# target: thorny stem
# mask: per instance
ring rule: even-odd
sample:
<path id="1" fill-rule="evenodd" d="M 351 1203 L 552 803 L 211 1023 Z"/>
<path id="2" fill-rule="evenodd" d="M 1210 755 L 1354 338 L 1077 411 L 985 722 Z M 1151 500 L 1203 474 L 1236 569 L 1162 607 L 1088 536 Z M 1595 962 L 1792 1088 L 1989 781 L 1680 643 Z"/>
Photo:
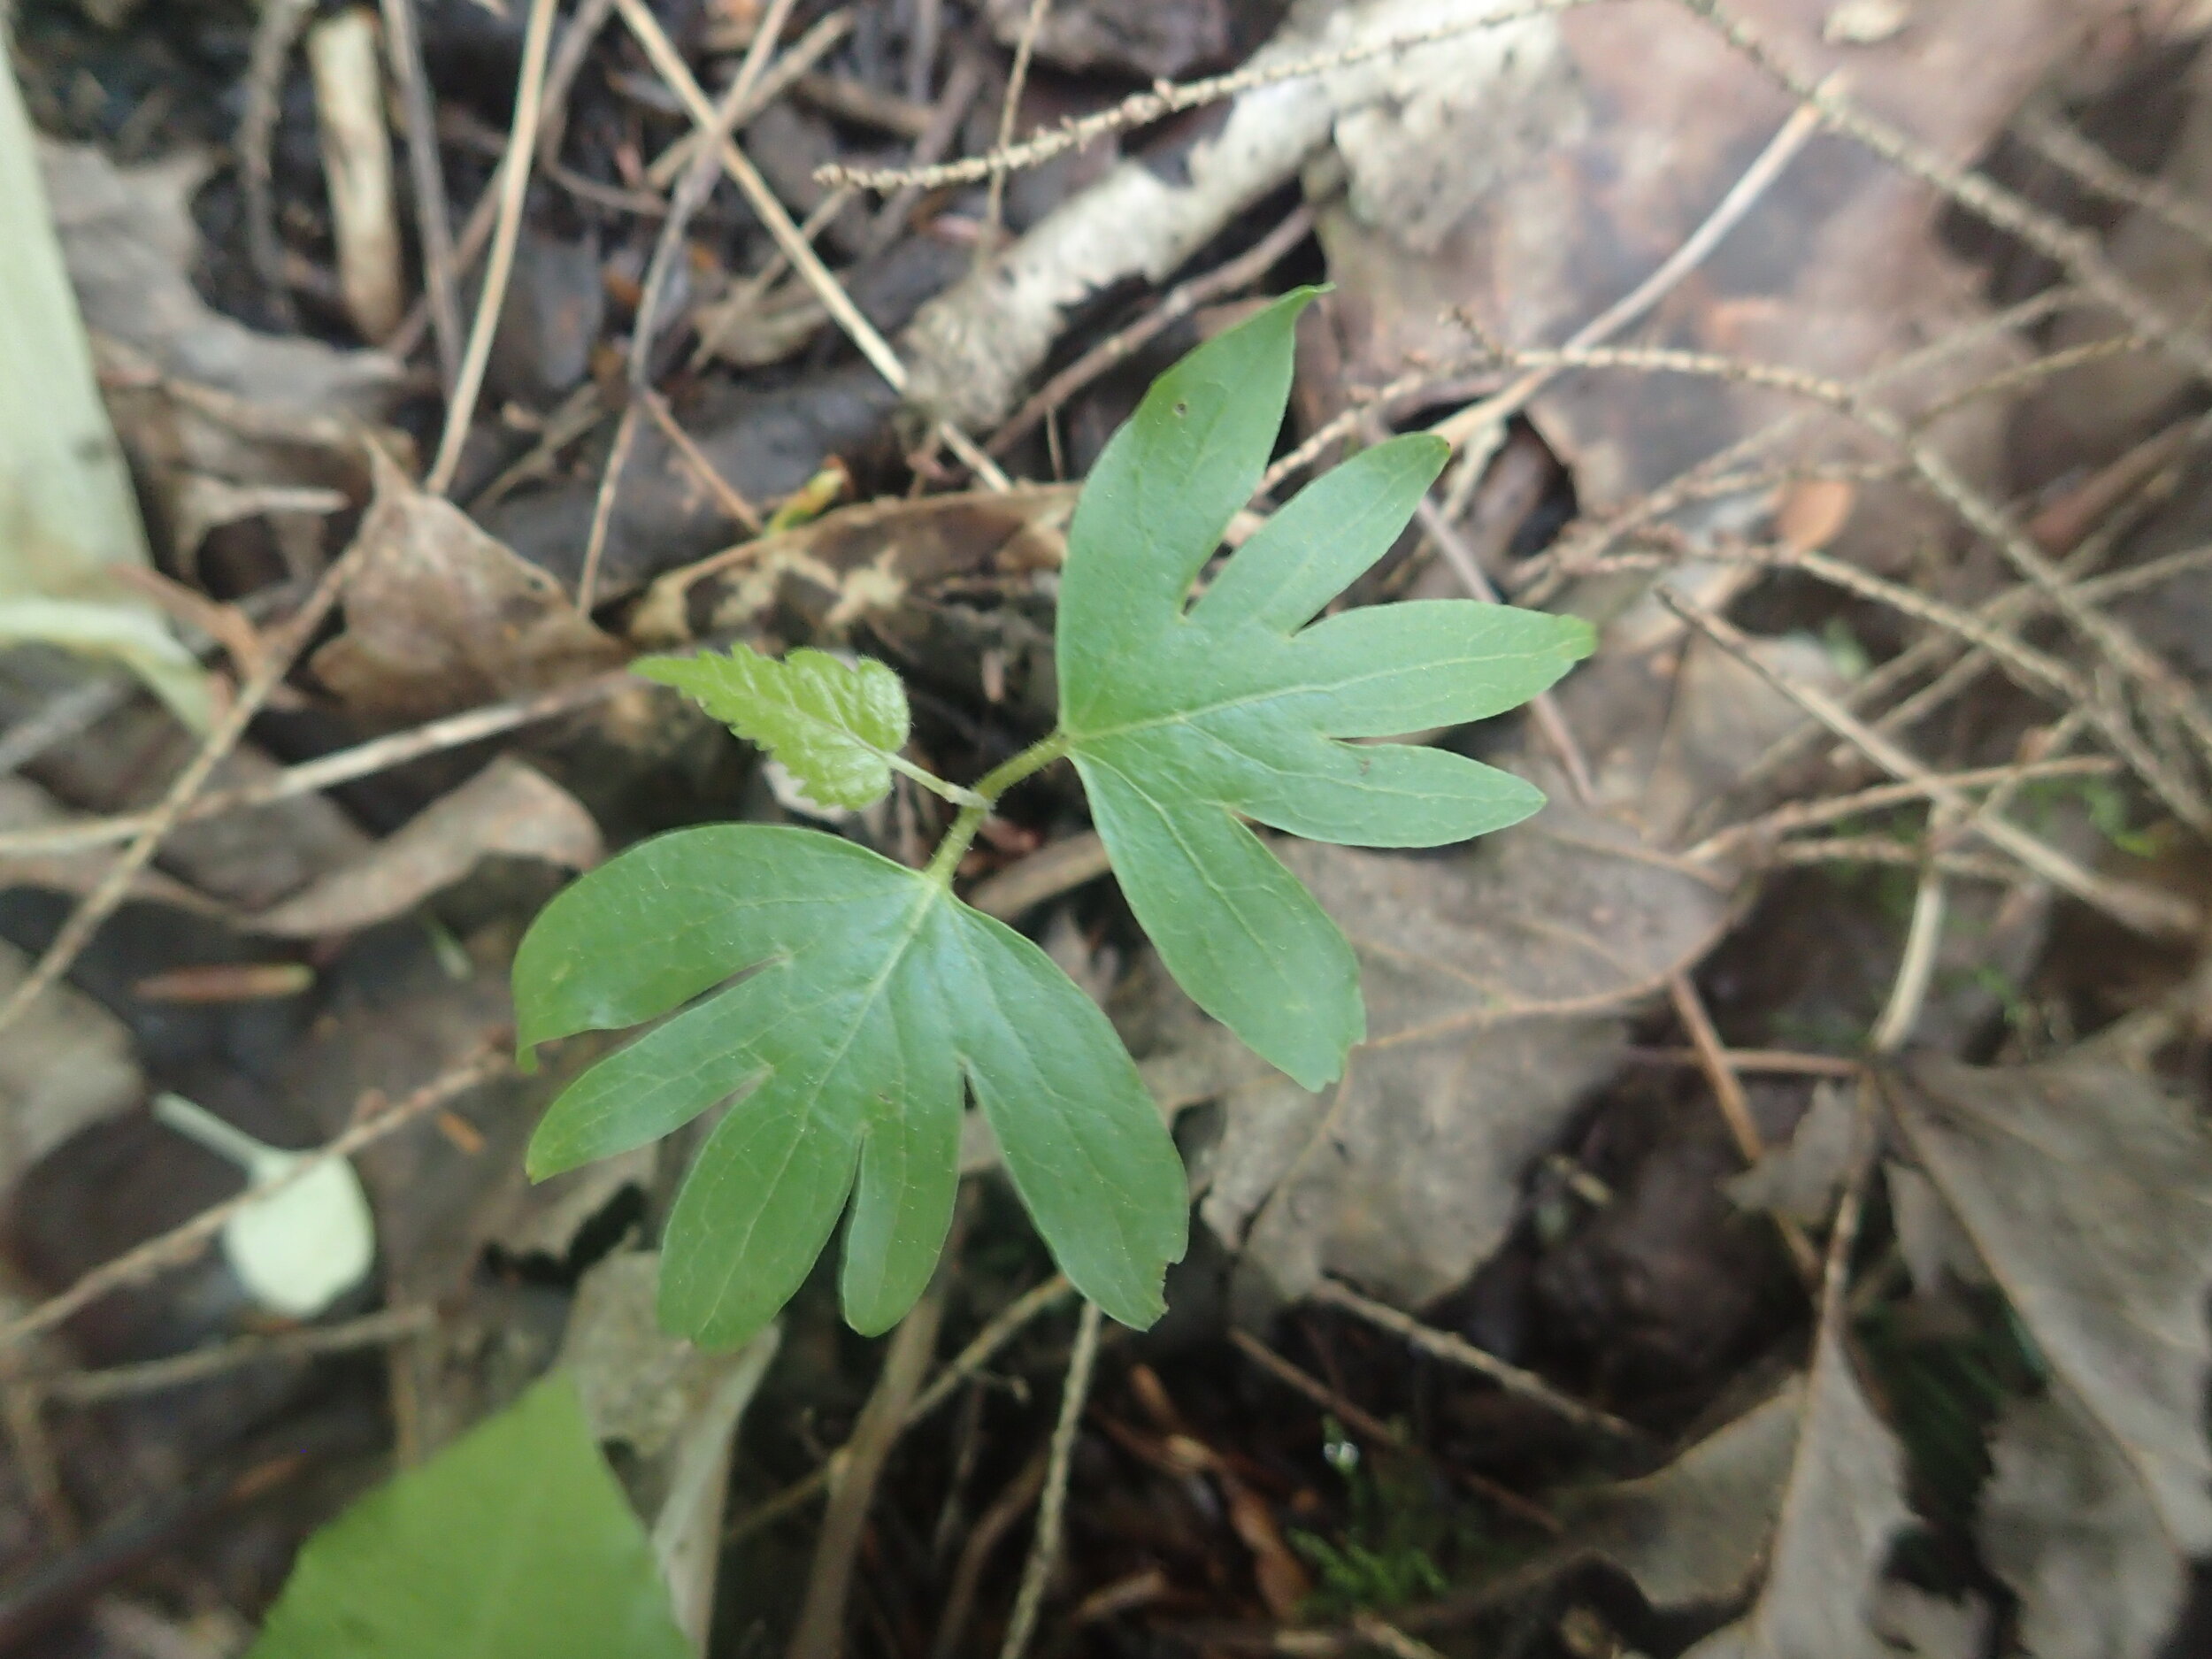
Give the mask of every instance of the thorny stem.
<path id="1" fill-rule="evenodd" d="M 1067 753 L 1068 738 L 1058 729 L 994 769 L 977 783 L 972 794 L 976 804 L 964 805 L 924 872 L 928 879 L 949 888 L 954 874 L 993 805 L 1009 789 Z"/>

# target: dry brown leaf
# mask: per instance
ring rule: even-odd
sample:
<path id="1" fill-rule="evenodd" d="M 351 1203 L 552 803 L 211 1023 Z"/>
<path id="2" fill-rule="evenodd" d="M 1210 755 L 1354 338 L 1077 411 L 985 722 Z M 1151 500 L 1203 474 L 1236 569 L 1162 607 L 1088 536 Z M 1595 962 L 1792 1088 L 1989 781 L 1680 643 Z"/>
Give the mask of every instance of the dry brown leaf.
<path id="1" fill-rule="evenodd" d="M 96 849 L 83 852 L 20 855 L 0 859 L 0 890 L 23 886 L 86 895 L 96 889 L 105 878 L 112 856 Z M 43 790 L 21 776 L 0 777 L 0 830 L 15 831 L 47 828 L 67 823 L 73 818 Z M 164 903 L 208 915 L 220 914 L 225 907 L 192 887 L 155 869 L 147 869 L 134 877 L 127 893 L 132 899 Z"/>
<path id="2" fill-rule="evenodd" d="M 589 868 L 604 854 L 596 823 L 575 798 L 526 764 L 510 756 L 496 759 L 465 785 L 427 807 L 352 866 L 332 872 L 275 908 L 241 919 L 240 926 L 265 935 L 303 938 L 359 929 L 399 915 L 469 873 L 483 858 L 494 856 L 531 858 L 573 870 Z"/>
<path id="3" fill-rule="evenodd" d="M 344 597 L 346 632 L 318 650 L 311 662 L 316 674 L 357 712 L 377 718 L 407 721 L 558 685 L 616 664 L 623 655 L 614 641 L 578 613 L 556 579 L 516 556 L 451 503 L 420 492 L 383 454 L 373 449 L 375 495 L 357 533 L 364 557 Z"/>
<path id="4" fill-rule="evenodd" d="M 1666 1611 L 1724 1602 L 1740 1595 L 1763 1564 L 1765 1578 L 1741 1617 L 1694 1647 L 1686 1659 L 1895 1659 L 1872 1624 L 1881 1603 L 1880 1578 L 1894 1536 L 1908 1522 L 1901 1446 L 1873 1410 L 1856 1376 L 1842 1333 L 1842 1305 L 1833 1301 L 1824 1310 L 1809 1371 L 1654 1475 L 1573 1498 L 1565 1505 L 1576 1543 L 1615 1563 L 1632 1576 L 1654 1606 Z"/>
<path id="5" fill-rule="evenodd" d="M 2000 1419 L 1991 1443 L 1992 1475 L 1980 1497 L 1976 1536 L 1990 1568 L 2021 1597 L 2019 1645 L 2029 1659 L 2147 1659 L 2161 1650 L 2185 1589 L 2187 1569 L 2138 1475 L 2108 1437 L 2062 1390 L 2040 1399 L 2013 1402 Z"/>
<path id="6" fill-rule="evenodd" d="M 49 987 L 0 1040 L 0 1201 L 5 1200 L 27 1170 L 82 1128 L 135 1106 L 145 1090 L 128 1032 L 120 1020 L 88 996 L 65 983 Z M 28 972 L 29 959 L 12 946 L 0 941 L 0 995 L 12 991 Z"/>
<path id="7" fill-rule="evenodd" d="M 374 843 L 327 797 L 311 794 L 178 826 L 164 841 L 159 863 L 194 891 L 240 910 L 259 910 L 278 902 L 310 882 L 364 856 Z M 56 745 L 27 769 L 39 784 L 66 806 L 97 814 L 140 810 L 155 806 L 200 744 L 162 712 L 130 703 L 98 723 L 82 741 Z M 224 757 L 209 782 L 217 790 L 265 783 L 281 769 L 265 753 L 243 745 Z M 172 884 L 147 896 L 189 906 L 198 902 Z M 105 864 L 109 854 L 96 853 L 74 864 L 81 872 Z M 21 811 L 31 812 L 19 794 L 10 798 Z M 20 821 L 23 828 L 45 820 L 34 815 Z"/>
<path id="8" fill-rule="evenodd" d="M 1475 342 L 1452 314 L 1463 308 L 1509 345 L 1554 345 L 1637 287 L 1703 221 L 1791 113 L 1790 102 L 1685 5 L 1586 7 L 1560 16 L 1562 92 L 1519 102 L 1549 117 L 1531 136 L 1484 148 L 1494 180 L 1440 228 L 1427 208 L 1448 196 L 1360 191 L 1322 214 L 1318 230 L 1337 291 L 1319 304 L 1301 344 L 1307 415 L 1333 415 L 1359 387 L 1383 384 L 1417 365 L 1469 359 Z M 1635 334 L 1639 342 L 1779 362 L 1847 380 L 1985 313 L 1976 280 L 1938 239 L 1939 199 L 1912 179 L 1840 138 L 1818 138 L 1790 165 L 1696 273 L 1669 295 Z M 1977 155 L 2098 6 L 2074 0 L 2001 0 L 1924 8 L 1916 26 L 1875 52 L 1820 40 L 1832 0 L 1740 0 L 1731 8 L 1785 61 L 1807 73 L 1847 70 L 1852 94 L 1959 162 Z M 1560 376 L 1530 404 L 1531 419 L 1572 472 L 1583 511 L 1606 512 L 1802 403 L 1715 380 L 1609 372 Z M 1935 515 L 1909 490 L 1867 489 L 1832 539 L 1840 550 L 1894 558 Z M 2000 399 L 1940 420 L 1930 436 L 1970 477 L 1991 476 L 2002 460 Z M 1439 122 L 1378 174 L 1418 181 L 1428 170 L 1467 167 L 1454 127 Z M 2019 347 L 1999 340 L 1920 380 L 1909 396 L 1922 399 L 2017 363 Z M 1795 447 L 1855 457 L 1877 452 L 1824 421 Z"/>
<path id="9" fill-rule="evenodd" d="M 643 1457 L 656 1457 L 671 1445 L 688 1417 L 712 1394 L 717 1379 L 728 1366 L 730 1356 L 709 1354 L 662 1331 L 655 1313 L 659 1258 L 657 1252 L 631 1251 L 611 1256 L 585 1273 L 578 1285 L 561 1355 L 598 1439 L 626 1442 Z"/>
<path id="10" fill-rule="evenodd" d="M 609 1256 L 586 1273 L 578 1286 L 560 1355 L 598 1439 L 624 1441 L 637 1455 L 623 1464 L 625 1482 L 634 1505 L 649 1519 L 655 1553 L 673 1599 L 679 1623 L 703 1652 L 721 1548 L 729 1455 L 733 1434 L 778 1348 L 780 1331 L 773 1325 L 735 1351 L 709 1354 L 661 1330 L 655 1310 L 659 1257 L 655 1252 L 626 1252 Z"/>
<path id="11" fill-rule="evenodd" d="M 2032 467 L 2039 477 L 2110 457 L 2147 435 L 2172 413 L 2194 379 L 2163 352 L 2129 350 L 2085 363 L 2041 387 L 2021 423 Z M 2104 240 L 2105 253 L 2116 267 L 2169 315 L 2189 316 L 2212 290 L 2212 250 L 2151 209 L 2136 209 L 2126 213 Z M 2182 120 L 2158 168 L 2158 181 L 2178 200 L 2202 204 L 2212 188 L 2212 58 L 2199 53 L 2181 89 Z M 2107 316 L 2086 312 L 2055 318 L 2049 342 L 2054 349 L 2075 349 L 2113 339 L 2121 332 Z"/>
<path id="12" fill-rule="evenodd" d="M 1744 1209 L 1774 1212 L 1809 1225 L 1823 1223 L 1831 1212 L 1835 1196 L 1848 1171 L 1856 1139 L 1857 1111 L 1849 1094 L 1836 1083 L 1825 1082 L 1815 1087 L 1810 1105 L 1784 1145 L 1771 1148 L 1750 1169 L 1725 1184 L 1730 1199 Z"/>
<path id="13" fill-rule="evenodd" d="M 1848 479 L 1813 478 L 1795 480 L 1784 490 L 1774 514 L 1776 533 L 1786 545 L 1801 551 L 1817 551 L 1828 546 L 1845 529 L 1856 501 L 1857 488 Z"/>
<path id="14" fill-rule="evenodd" d="M 238 397 L 263 409 L 325 418 L 339 413 L 371 418 L 386 409 L 401 382 L 402 365 L 380 351 L 342 351 L 303 337 L 264 335 L 211 309 L 200 297 L 188 275 L 197 258 L 198 235 L 190 213 L 190 197 L 212 165 L 207 157 L 183 151 L 149 166 L 118 170 L 96 148 L 40 142 L 39 159 L 69 271 L 88 328 L 144 353 L 161 374 Z"/>
<path id="15" fill-rule="evenodd" d="M 1558 1506 L 1575 1543 L 1604 1557 L 1629 1573 L 1653 1607 L 1666 1610 L 1728 1603 L 1748 1591 L 1763 1561 L 1780 1513 L 1806 1394 L 1805 1379 L 1799 1375 L 1760 1404 L 1690 1447 L 1668 1465 L 1651 1475 L 1563 1499 Z"/>
<path id="16" fill-rule="evenodd" d="M 1903 1454 L 1897 1439 L 1873 1411 L 1856 1377 L 1835 1319 L 1832 1318 L 1816 1347 L 1789 1472 L 1770 1551 L 1767 1577 L 1753 1605 L 1740 1620 L 1698 1644 L 1685 1659 L 1894 1659 L 1872 1626 L 1880 1576 L 1894 1536 L 1910 1519 L 1903 1494 Z"/>
<path id="17" fill-rule="evenodd" d="M 641 644 L 661 648 L 756 626 L 774 604 L 787 604 L 816 628 L 837 631 L 863 619 L 876 623 L 893 618 L 914 593 L 960 578 L 1025 576 L 1058 567 L 1064 555 L 1064 534 L 1077 495 L 1075 486 L 1046 485 L 909 500 L 891 499 L 848 506 L 788 531 L 748 541 L 658 579 L 649 590 L 630 626 Z"/>
<path id="18" fill-rule="evenodd" d="M 1985 1525 L 1993 1561 L 2027 1600 L 2027 1616 L 2048 1644 L 2038 1658 L 2149 1651 L 2143 1632 L 2171 1612 L 2172 1598 L 2148 1607 L 2137 1598 L 2147 1586 L 2179 1586 L 2182 1561 L 2212 1552 L 2212 1467 L 2200 1415 L 2212 1360 L 2205 1299 L 2212 1286 L 2212 1141 L 2187 1109 L 2141 1075 L 2093 1056 L 2077 1055 L 2032 1066 L 1983 1070 L 1929 1057 L 1895 1072 L 1886 1087 L 1902 1134 L 2047 1363 L 2054 1380 L 2048 1409 L 2015 1411 L 2003 1426 Z M 2084 1647 L 2093 1629 L 2137 1643 Z"/>

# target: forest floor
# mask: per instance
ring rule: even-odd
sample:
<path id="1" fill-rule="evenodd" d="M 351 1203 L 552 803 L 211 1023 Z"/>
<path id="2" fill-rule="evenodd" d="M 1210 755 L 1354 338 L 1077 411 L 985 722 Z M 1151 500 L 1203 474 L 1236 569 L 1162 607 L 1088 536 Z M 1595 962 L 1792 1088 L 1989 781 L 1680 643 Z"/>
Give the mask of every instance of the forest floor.
<path id="1" fill-rule="evenodd" d="M 1290 1654 L 2126 1659 L 2212 1652 L 2207 1373 L 2212 1345 L 2212 17 L 2193 0 L 20 0 L 11 43 L 51 226 L 12 218 L 4 237 L 58 250 L 145 535 L 129 569 L 35 549 L 0 558 L 1 1652 L 211 1659 L 246 1653 L 307 1536 L 566 1367 L 703 1649 L 718 1659 Z M 1281 844 L 1362 958 L 1370 1041 L 1319 1094 L 1272 1071 L 1182 997 L 1129 916 L 1064 765 L 1011 795 L 958 872 L 962 895 L 1036 939 L 1106 1007 L 1172 1125 L 1192 1179 L 1192 1240 L 1158 1326 L 1080 1345 L 1076 1302 L 987 1150 L 972 1159 L 949 1263 L 897 1336 L 863 1340 L 839 1320 L 833 1249 L 752 1357 L 696 1354 L 652 1325 L 653 1259 L 697 1130 L 533 1186 L 521 1148 L 589 1041 L 515 1071 L 508 968 L 531 917 L 574 875 L 655 832 L 714 820 L 812 823 L 911 863 L 951 810 L 902 780 L 882 807 L 825 817 L 747 744 L 624 665 L 644 650 L 820 645 L 889 662 L 910 689 L 915 758 L 969 784 L 1052 726 L 1054 596 L 1075 488 L 1156 373 L 1299 283 L 1329 285 L 1302 320 L 1289 421 L 1254 515 L 1386 432 L 1436 431 L 1455 455 L 1404 538 L 1342 603 L 1498 596 L 1594 622 L 1597 652 L 1530 710 L 1429 740 L 1540 783 L 1545 810 L 1476 844 L 1416 855 Z M 374 1262 L 286 1311 L 319 1245 L 241 1256 L 236 1166 L 177 1126 L 198 1108 L 280 1148 L 339 1147 L 365 1188 Z M 54 379 L 23 349 L 4 457 L 22 494 Z"/>

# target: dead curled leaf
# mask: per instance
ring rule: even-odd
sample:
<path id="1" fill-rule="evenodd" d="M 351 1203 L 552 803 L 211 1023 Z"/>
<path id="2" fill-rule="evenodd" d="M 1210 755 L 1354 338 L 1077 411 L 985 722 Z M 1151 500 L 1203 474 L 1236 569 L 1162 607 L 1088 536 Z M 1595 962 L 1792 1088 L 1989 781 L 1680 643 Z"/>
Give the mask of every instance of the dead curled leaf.
<path id="1" fill-rule="evenodd" d="M 623 657 L 618 643 L 580 614 L 558 582 L 484 532 L 460 508 L 419 491 L 390 460 L 372 448 L 375 495 L 357 532 L 362 561 L 345 594 L 346 631 L 317 651 L 311 664 L 318 677 L 358 714 L 394 721 L 426 718 L 567 682 L 617 664 Z"/>
<path id="2" fill-rule="evenodd" d="M 1884 1080 L 1902 1136 L 2050 1368 L 2049 1398 L 2013 1408 L 2000 1427 L 1981 1528 L 1992 1564 L 2023 1597 L 2023 1633 L 2038 1659 L 2150 1653 L 2178 1598 L 2186 1560 L 2212 1552 L 2212 1462 L 2201 1423 L 2212 1358 L 2205 1300 L 2212 1286 L 2212 1141 L 2185 1107 L 2140 1074 L 2087 1055 L 2028 1066 L 1982 1070 L 1933 1057 L 1914 1061 Z"/>
<path id="3" fill-rule="evenodd" d="M 460 879 L 483 859 L 494 856 L 531 858 L 573 870 L 589 868 L 604 854 L 598 826 L 575 798 L 529 765 L 508 755 L 498 758 L 463 786 L 433 803 L 354 864 L 324 878 L 274 908 L 239 920 L 250 931 L 271 936 L 301 938 L 356 930 L 401 914 Z"/>

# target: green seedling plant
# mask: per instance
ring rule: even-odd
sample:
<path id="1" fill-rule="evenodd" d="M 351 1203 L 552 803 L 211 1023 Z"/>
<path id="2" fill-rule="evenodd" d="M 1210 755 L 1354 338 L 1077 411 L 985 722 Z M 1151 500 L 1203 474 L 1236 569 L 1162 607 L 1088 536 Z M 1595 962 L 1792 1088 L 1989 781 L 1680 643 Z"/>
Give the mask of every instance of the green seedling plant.
<path id="1" fill-rule="evenodd" d="M 1467 758 L 1428 747 L 1360 741 L 1453 726 L 1505 712 L 1552 685 L 1592 644 L 1581 621 L 1468 600 L 1322 611 L 1394 542 L 1448 453 L 1433 437 L 1402 436 L 1366 450 L 1304 488 L 1193 593 L 1267 464 L 1287 403 L 1300 290 L 1199 348 L 1163 376 L 1096 462 L 1071 523 L 1056 626 L 1059 726 L 967 788 L 935 778 L 907 760 L 908 702 L 891 669 L 807 650 L 649 658 L 638 667 L 771 752 L 821 806 L 866 807 L 902 772 L 959 809 L 927 867 L 912 870 L 826 831 L 746 823 L 697 826 L 643 841 L 570 886 L 536 919 L 517 955 L 514 981 L 521 1053 L 580 1032 L 662 1023 L 580 1076 L 552 1104 L 529 1147 L 530 1171 L 541 1178 L 655 1141 L 726 1102 L 674 1204 L 664 1237 L 660 1314 L 668 1329 L 716 1348 L 741 1343 L 777 1315 L 846 1217 L 840 1289 L 848 1322 L 864 1333 L 887 1330 L 919 1296 L 943 1247 L 955 1202 L 963 1105 L 972 1097 L 1029 1215 L 1071 1282 L 1112 1318 L 1142 1328 L 1164 1311 L 1163 1276 L 1187 1242 L 1187 1181 L 1166 1126 L 1105 1015 L 1028 939 L 959 901 L 952 879 L 985 818 L 1009 789 L 1060 759 L 1072 762 L 1128 903 L 1179 985 L 1260 1055 L 1309 1088 L 1334 1079 L 1365 1028 L 1355 956 L 1342 933 L 1250 826 L 1353 846 L 1413 848 L 1454 843 L 1517 822 L 1542 804 L 1533 786 Z"/>

